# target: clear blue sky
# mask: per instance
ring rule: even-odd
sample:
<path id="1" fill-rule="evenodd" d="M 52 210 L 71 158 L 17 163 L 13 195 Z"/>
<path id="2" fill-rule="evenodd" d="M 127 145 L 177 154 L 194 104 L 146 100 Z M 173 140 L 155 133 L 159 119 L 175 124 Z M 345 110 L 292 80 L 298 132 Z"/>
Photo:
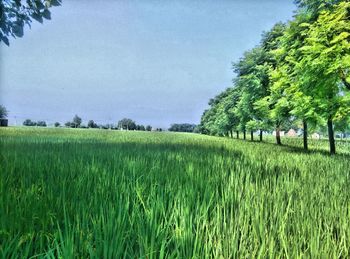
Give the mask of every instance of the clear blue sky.
<path id="1" fill-rule="evenodd" d="M 0 45 L 0 101 L 10 112 L 10 124 L 21 123 L 24 119 L 45 120 L 50 123 L 57 121 L 64 123 L 69 120 L 76 114 L 80 115 L 85 123 L 91 118 L 100 123 L 113 123 L 124 117 L 130 117 L 138 123 L 149 124 L 158 127 L 168 127 L 170 123 L 179 122 L 198 123 L 209 99 L 231 85 L 234 75 L 231 68 L 231 62 L 239 60 L 243 52 L 259 44 L 261 32 L 270 29 L 277 21 L 286 21 L 292 17 L 295 7 L 292 0 L 262 0 L 162 1 L 149 0 L 131 1 L 93 0 L 86 1 L 63 0 L 63 6 L 52 9 L 52 20 L 43 24 L 33 23 L 32 28 L 26 28 L 24 37 L 19 39 L 11 39 L 11 47 Z"/>

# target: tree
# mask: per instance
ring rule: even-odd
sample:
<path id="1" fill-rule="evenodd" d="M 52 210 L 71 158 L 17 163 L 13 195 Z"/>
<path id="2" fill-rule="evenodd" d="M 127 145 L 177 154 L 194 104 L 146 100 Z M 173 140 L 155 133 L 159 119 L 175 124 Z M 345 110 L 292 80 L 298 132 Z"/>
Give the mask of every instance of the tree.
<path id="1" fill-rule="evenodd" d="M 258 131 L 256 130 L 261 129 L 261 127 L 258 121 L 254 120 L 251 120 L 247 122 L 246 127 L 248 131 L 249 129 L 251 136 L 251 141 L 255 140 L 254 139 L 254 131 Z"/>
<path id="2" fill-rule="evenodd" d="M 29 120 L 31 119 L 26 119 L 23 123 L 24 126 L 35 126 L 38 124 L 36 122 Z"/>
<path id="3" fill-rule="evenodd" d="M 93 120 L 89 120 L 87 126 L 89 128 L 98 128 L 98 126 Z"/>
<path id="4" fill-rule="evenodd" d="M 174 123 L 176 124 L 171 124 L 170 128 L 168 129 L 169 131 L 180 132 L 193 132 L 196 126 L 195 124 L 183 123 L 178 124 Z"/>
<path id="5" fill-rule="evenodd" d="M 288 122 L 290 118 L 289 112 L 290 105 L 288 93 L 286 91 L 286 86 L 284 81 L 279 81 L 279 73 L 274 70 L 278 67 L 278 61 L 274 52 L 281 46 L 281 39 L 284 34 L 286 29 L 286 25 L 282 23 L 277 23 L 269 32 L 264 33 L 261 44 L 266 53 L 266 61 L 265 66 L 268 73 L 268 79 L 265 93 L 269 93 L 261 98 L 254 103 L 256 109 L 265 122 L 271 124 L 271 126 L 275 127 L 276 137 L 276 142 L 278 145 L 282 145 L 280 134 L 281 129 L 285 126 L 283 125 Z"/>
<path id="6" fill-rule="evenodd" d="M 70 127 L 68 128 L 74 127 L 74 124 L 71 122 L 69 121 L 65 123 L 65 127 Z"/>
<path id="7" fill-rule="evenodd" d="M 278 88 L 288 99 L 290 111 L 290 115 L 295 117 L 297 119 L 302 121 L 303 129 L 303 141 L 304 149 L 308 150 L 308 143 L 307 139 L 308 131 L 308 123 L 310 122 L 315 123 L 318 119 L 315 106 L 313 100 L 308 91 L 313 86 L 307 85 L 300 80 L 297 65 L 302 58 L 302 54 L 300 48 L 305 45 L 305 39 L 308 33 L 304 24 L 311 21 L 310 14 L 301 13 L 296 16 L 294 20 L 289 23 L 283 35 L 279 39 L 279 47 L 273 51 L 276 61 L 276 66 L 270 74 L 273 75 L 274 83 L 280 86 Z"/>
<path id="8" fill-rule="evenodd" d="M 136 125 L 136 130 L 141 131 L 145 131 L 145 127 L 142 125 Z"/>
<path id="9" fill-rule="evenodd" d="M 277 23 L 270 31 L 263 33 L 261 42 L 259 46 L 249 51 L 245 52 L 243 58 L 238 62 L 233 65 L 234 69 L 238 76 L 235 81 L 235 85 L 240 91 L 240 98 L 237 104 L 236 114 L 239 119 L 239 127 L 243 132 L 245 140 L 246 136 L 246 130 L 250 130 L 251 136 L 251 140 L 253 140 L 253 132 L 259 129 L 260 131 L 260 141 L 262 141 L 262 130 L 268 128 L 272 121 L 269 111 L 272 107 L 272 103 L 266 103 L 268 109 L 262 109 L 261 100 L 269 95 L 271 87 L 270 70 L 277 66 L 277 62 L 273 53 L 279 46 L 280 38 L 283 34 L 286 26 L 282 23 Z M 277 143 L 281 145 L 281 142 L 278 134 L 277 134 Z M 279 132 L 280 125 L 275 125 L 277 133 Z M 264 100 L 270 100 L 273 98 L 268 98 Z"/>
<path id="10" fill-rule="evenodd" d="M 146 131 L 151 131 L 152 130 L 152 126 L 148 125 L 146 127 Z"/>
<path id="11" fill-rule="evenodd" d="M 271 88 L 271 92 L 269 96 L 257 101 L 255 104 L 257 109 L 263 114 L 265 114 L 273 124 L 275 126 L 276 138 L 276 142 L 278 145 L 282 145 L 281 139 L 280 132 L 283 128 L 290 118 L 290 105 L 289 100 L 284 91 L 280 92 L 280 88 L 279 90 L 277 85 Z"/>
<path id="12" fill-rule="evenodd" d="M 8 115 L 8 110 L 2 105 L 0 105 L 0 119 L 6 119 Z"/>
<path id="13" fill-rule="evenodd" d="M 102 124 L 104 125 L 101 124 L 96 127 L 99 127 L 101 129 L 113 129 L 114 128 L 113 124 Z"/>
<path id="14" fill-rule="evenodd" d="M 136 123 L 132 120 L 128 118 L 124 118 L 118 122 L 118 125 L 117 123 L 119 129 L 128 130 L 135 130 L 136 128 Z"/>
<path id="15" fill-rule="evenodd" d="M 54 125 L 56 127 L 60 127 L 60 123 L 59 122 L 55 122 Z"/>
<path id="16" fill-rule="evenodd" d="M 236 107 L 235 112 L 236 115 L 239 119 L 238 129 L 243 132 L 243 139 L 246 140 L 247 123 L 251 120 L 251 112 L 250 108 L 252 105 L 252 103 L 250 99 L 250 95 L 246 92 L 248 91 L 242 91 L 241 95 Z"/>
<path id="17" fill-rule="evenodd" d="M 238 126 L 239 120 L 236 114 L 235 109 L 237 103 L 239 99 L 239 92 L 237 88 L 227 88 L 227 89 L 208 102 L 210 108 L 204 111 L 203 115 L 202 115 L 200 124 L 198 125 L 198 129 L 201 133 L 206 134 L 224 136 L 232 136 L 232 130 L 238 130 Z"/>
<path id="18" fill-rule="evenodd" d="M 39 121 L 35 124 L 38 126 L 42 127 L 46 127 L 47 125 L 45 121 Z"/>
<path id="19" fill-rule="evenodd" d="M 350 46 L 349 42 L 350 36 L 350 27 L 349 18 L 350 2 L 342 2 L 335 6 L 333 10 L 328 10 L 322 11 L 315 22 L 311 24 L 305 24 L 308 28 L 308 34 L 305 40 L 306 44 L 300 48 L 303 56 L 297 66 L 302 84 L 314 86 L 308 90 L 318 108 L 320 114 L 327 122 L 330 150 L 331 155 L 336 153 L 334 135 L 334 121 L 342 119 L 350 114 L 350 98 L 349 94 L 350 86 Z"/>
<path id="20" fill-rule="evenodd" d="M 43 24 L 44 19 L 51 20 L 51 14 L 49 8 L 52 6 L 57 6 L 61 5 L 61 0 L 28 0 L 24 1 L 18 0 L 6 0 L 4 1 L 0 1 L 0 42 L 3 42 L 7 45 L 9 45 L 9 37 L 11 36 L 15 38 L 18 37 L 22 37 L 24 33 L 24 27 L 26 24 L 30 27 L 32 20 L 33 19 Z"/>
<path id="21" fill-rule="evenodd" d="M 235 88 L 229 88 L 228 90 L 228 94 L 225 98 L 224 97 L 222 102 L 224 115 L 225 119 L 225 126 L 224 126 L 230 133 L 231 137 L 233 137 L 233 131 L 235 130 L 237 134 L 237 138 L 239 137 L 239 133 L 238 129 L 239 125 L 239 117 L 237 116 L 236 107 L 238 102 L 240 98 L 240 94 L 239 89 Z"/>
<path id="22" fill-rule="evenodd" d="M 73 124 L 71 125 L 75 128 L 81 127 L 80 126 L 82 122 L 82 119 L 77 115 L 75 115 L 71 124 Z"/>

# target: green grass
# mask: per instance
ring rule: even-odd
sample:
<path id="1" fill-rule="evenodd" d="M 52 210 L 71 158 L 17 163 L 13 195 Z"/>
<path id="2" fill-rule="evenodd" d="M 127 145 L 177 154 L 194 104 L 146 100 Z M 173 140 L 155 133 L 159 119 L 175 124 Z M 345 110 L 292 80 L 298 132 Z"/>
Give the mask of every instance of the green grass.
<path id="1" fill-rule="evenodd" d="M 282 139 L 289 145 L 280 147 L 270 143 L 262 143 L 190 134 L 136 132 L 123 132 L 99 130 L 40 129 L 9 128 L 0 130 L 0 258 L 7 258 L 193 258 L 274 258 L 278 257 L 291 258 L 301 257 L 318 258 L 350 258 L 350 143 L 344 142 L 338 145 L 339 154 L 333 157 L 326 154 L 327 142 L 315 141 L 310 143 L 313 152 L 303 153 L 301 139 Z"/>

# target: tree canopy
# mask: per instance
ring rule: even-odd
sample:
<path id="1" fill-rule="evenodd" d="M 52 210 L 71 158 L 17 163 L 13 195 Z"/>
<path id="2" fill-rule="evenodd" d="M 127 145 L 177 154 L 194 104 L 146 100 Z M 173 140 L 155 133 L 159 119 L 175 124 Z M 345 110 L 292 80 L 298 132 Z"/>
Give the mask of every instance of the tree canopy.
<path id="1" fill-rule="evenodd" d="M 31 26 L 33 19 L 43 24 L 44 19 L 51 20 L 51 13 L 49 8 L 53 6 L 57 6 L 61 5 L 62 0 L 0 0 L 0 42 L 3 42 L 7 45 L 9 45 L 9 37 L 22 37 L 24 33 L 24 29 L 25 25 Z"/>
<path id="2" fill-rule="evenodd" d="M 137 126 L 135 122 L 131 119 L 127 118 L 123 118 L 122 120 L 118 121 L 118 123 L 117 124 L 119 129 L 128 130 L 136 130 L 136 126 Z"/>

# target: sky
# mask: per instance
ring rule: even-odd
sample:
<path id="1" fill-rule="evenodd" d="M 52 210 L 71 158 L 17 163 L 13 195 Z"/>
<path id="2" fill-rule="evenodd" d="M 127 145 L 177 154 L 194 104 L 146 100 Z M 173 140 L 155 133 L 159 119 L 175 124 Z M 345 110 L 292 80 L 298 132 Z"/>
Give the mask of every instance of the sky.
<path id="1" fill-rule="evenodd" d="M 151 0 L 126 1 L 110 0 L 63 0 L 62 6 L 51 8 L 52 19 L 41 24 L 33 21 L 31 29 L 26 28 L 23 38 L 11 39 L 10 48 L 0 43 L 0 103 L 9 110 L 9 121 L 10 125 L 21 124 L 24 119 L 44 120 L 51 124 L 57 121 L 61 123 L 71 120 L 75 114 L 79 114 L 85 124 L 91 119 L 98 123 L 115 123 L 126 116 L 141 124 L 167 128 L 171 123 L 199 123 L 202 113 L 207 107 L 208 100 L 232 85 L 233 78 L 232 63 L 238 61 L 244 52 L 259 44 L 262 32 L 270 29 L 277 22 L 291 20 L 295 7 L 292 0 L 204 0 L 200 1 L 170 0 L 161 1 Z"/>

